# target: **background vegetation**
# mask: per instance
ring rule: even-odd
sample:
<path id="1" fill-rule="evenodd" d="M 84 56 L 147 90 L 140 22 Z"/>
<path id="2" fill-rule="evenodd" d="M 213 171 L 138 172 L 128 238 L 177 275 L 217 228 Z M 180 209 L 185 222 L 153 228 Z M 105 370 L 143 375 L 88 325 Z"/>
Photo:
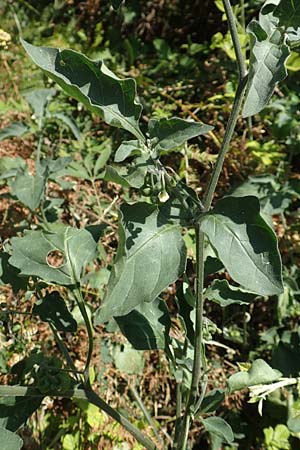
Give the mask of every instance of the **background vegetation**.
<path id="1" fill-rule="evenodd" d="M 128 1 L 117 12 L 112 9 L 109 2 L 98 0 L 0 1 L 1 30 L 0 101 L 0 225 L 2 249 L 0 270 L 1 287 L 0 369 L 2 383 L 12 382 L 21 374 L 17 363 L 37 349 L 50 356 L 58 353 L 49 326 L 27 317 L 34 300 L 32 291 L 24 292 L 22 284 L 7 284 L 5 254 L 10 251 L 10 239 L 29 227 L 34 228 L 41 219 L 21 193 L 15 179 L 16 172 L 26 168 L 34 174 L 37 153 L 50 159 L 63 158 L 61 166 L 51 168 L 45 201 L 44 214 L 50 223 L 57 220 L 73 226 L 90 227 L 101 239 L 99 248 L 103 259 L 87 268 L 85 299 L 92 314 L 99 305 L 108 280 L 112 256 L 116 249 L 117 209 L 122 199 L 135 199 L 135 189 L 125 189 L 114 183 L 103 180 L 103 169 L 127 133 L 111 128 L 61 91 L 30 62 L 19 43 L 18 34 L 21 29 L 24 38 L 34 44 L 73 49 L 84 53 L 92 59 L 103 59 L 108 67 L 121 77 L 134 77 L 144 110 L 143 122 L 146 126 L 147 117 L 168 118 L 175 116 L 213 125 L 215 129 L 206 136 L 191 140 L 178 151 L 164 156 L 164 162 L 201 196 L 218 153 L 237 83 L 236 64 L 220 0 L 183 0 Z M 299 160 L 300 144 L 300 56 L 296 47 L 288 61 L 289 78 L 277 86 L 270 105 L 251 121 L 240 119 L 221 177 L 216 198 L 229 192 L 260 197 L 263 216 L 276 229 L 284 267 L 284 291 L 281 295 L 258 300 L 250 305 L 221 307 L 215 303 L 206 303 L 209 382 L 212 388 L 225 385 L 227 377 L 257 358 L 263 358 L 287 377 L 298 377 L 300 370 L 300 227 L 299 223 L 300 191 Z M 149 424 L 139 406 L 139 398 L 162 426 L 166 436 L 173 431 L 175 414 L 170 399 L 175 397 L 174 382 L 161 351 L 135 352 L 118 331 L 116 323 L 97 328 L 99 338 L 93 355 L 91 376 L 108 402 L 121 410 L 130 408 L 137 419 L 136 426 L 150 432 Z M 217 413 L 230 423 L 234 431 L 235 445 L 221 444 L 205 433 L 200 423 L 195 425 L 191 433 L 195 448 L 256 450 L 298 449 L 300 444 L 300 392 L 286 389 L 276 391 L 264 402 L 263 417 L 259 416 L 256 404 L 250 404 L 247 392 L 233 393 L 221 405 Z M 45 398 L 40 408 L 21 431 L 25 450 L 45 450 L 140 449 L 131 436 L 94 406 L 83 402 Z M 77 334 L 66 333 L 69 350 L 76 360 L 78 369 L 83 369 L 88 342 L 72 297 L 68 301 L 79 327 Z M 240 38 L 246 57 L 250 48 L 245 26 L 256 15 L 261 5 L 261 0 L 241 1 L 233 5 L 240 24 Z M 173 314 L 171 332 L 175 337 L 180 331 L 174 287 L 170 287 L 163 296 Z M 195 238 L 192 231 L 186 230 L 185 238 L 191 267 L 195 256 Z M 14 314 L 15 309 L 24 314 Z"/>

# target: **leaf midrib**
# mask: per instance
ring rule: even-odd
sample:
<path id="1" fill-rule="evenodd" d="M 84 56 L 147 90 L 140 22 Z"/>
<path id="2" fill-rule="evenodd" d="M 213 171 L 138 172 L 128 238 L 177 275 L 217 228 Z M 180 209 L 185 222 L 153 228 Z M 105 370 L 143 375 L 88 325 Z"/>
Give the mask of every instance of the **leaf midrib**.
<path id="1" fill-rule="evenodd" d="M 230 230 L 226 232 L 230 233 L 228 234 L 233 233 L 231 234 L 235 237 L 239 244 L 242 249 L 244 249 L 244 251 L 252 263 L 255 267 L 267 280 L 270 283 L 277 288 L 278 288 L 278 285 L 273 283 L 265 273 L 259 268 L 255 262 L 251 257 L 246 248 L 244 247 L 243 246 L 240 240 L 236 234 L 221 220 L 215 215 L 213 216 L 211 216 L 211 218 L 219 223 L 225 230 Z"/>

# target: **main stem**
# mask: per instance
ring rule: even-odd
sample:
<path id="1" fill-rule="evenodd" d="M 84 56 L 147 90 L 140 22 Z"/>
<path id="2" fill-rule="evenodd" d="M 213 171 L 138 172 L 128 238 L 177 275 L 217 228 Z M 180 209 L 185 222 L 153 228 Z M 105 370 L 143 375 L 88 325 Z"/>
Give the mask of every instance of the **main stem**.
<path id="1" fill-rule="evenodd" d="M 203 293 L 204 285 L 204 234 L 201 230 L 201 220 L 200 218 L 195 227 L 196 237 L 196 292 L 195 325 L 194 356 L 191 385 L 185 413 L 182 420 L 180 435 L 178 442 L 177 450 L 186 450 L 189 429 L 191 421 L 193 418 L 195 406 L 202 407 L 197 400 L 199 395 L 199 384 L 202 377 L 203 343 L 203 321 L 204 299 Z M 214 194 L 229 146 L 232 138 L 244 97 L 247 81 L 247 72 L 238 36 L 235 17 L 229 0 L 223 0 L 224 7 L 237 61 L 239 77 L 239 82 L 230 116 L 228 122 L 220 151 L 204 197 L 204 213 L 210 210 Z M 204 396 L 202 391 L 202 398 Z"/>

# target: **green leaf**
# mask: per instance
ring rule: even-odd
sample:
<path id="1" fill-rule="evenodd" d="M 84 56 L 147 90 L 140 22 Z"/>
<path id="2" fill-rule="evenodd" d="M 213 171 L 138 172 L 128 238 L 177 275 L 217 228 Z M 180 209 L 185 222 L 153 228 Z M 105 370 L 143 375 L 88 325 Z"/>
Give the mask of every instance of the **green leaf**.
<path id="1" fill-rule="evenodd" d="M 18 156 L 18 157 L 14 158 L 8 157 L 2 157 L 0 160 L 0 178 L 2 179 L 11 177 L 15 177 L 18 172 L 18 171 L 23 172 L 27 168 L 26 163 L 24 159 Z"/>
<path id="2" fill-rule="evenodd" d="M 135 140 L 131 140 L 129 141 L 124 141 L 118 148 L 115 155 L 114 160 L 116 162 L 121 162 L 123 161 L 130 156 L 137 153 L 140 153 L 141 151 L 139 147 L 139 141 Z"/>
<path id="3" fill-rule="evenodd" d="M 259 295 L 273 295 L 280 294 L 283 290 L 281 271 L 281 262 L 276 237 L 273 231 L 262 218 L 259 213 L 260 209 L 258 198 L 251 196 L 243 197 L 226 197 L 218 201 L 213 210 L 203 217 L 201 221 L 201 229 L 206 234 L 220 259 L 232 278 L 247 290 Z"/>
<path id="4" fill-rule="evenodd" d="M 104 180 L 113 182 L 119 184 L 124 187 L 129 187 L 140 188 L 143 186 L 146 174 L 148 169 L 152 162 L 148 160 L 147 156 L 143 156 L 137 157 L 133 162 L 131 166 L 123 167 L 117 169 L 111 166 L 107 166 L 105 171 Z"/>
<path id="5" fill-rule="evenodd" d="M 23 397 L 4 397 L 0 398 L 0 426 L 9 430 L 13 432 L 19 429 L 26 421 L 39 407 L 43 399 L 42 397 L 34 397 L 27 396 Z"/>
<path id="6" fill-rule="evenodd" d="M 206 289 L 205 294 L 205 298 L 218 304 L 222 307 L 228 306 L 232 304 L 240 304 L 238 305 L 248 304 L 255 299 L 256 295 L 245 291 L 240 288 L 231 285 L 225 280 L 214 280 L 212 284 Z"/>
<path id="7" fill-rule="evenodd" d="M 215 389 L 211 391 L 203 398 L 203 400 L 201 404 L 201 414 L 206 413 L 210 413 L 216 411 L 225 399 L 225 393 L 224 389 Z"/>
<path id="8" fill-rule="evenodd" d="M 111 147 L 109 146 L 102 149 L 97 159 L 96 160 L 93 170 L 94 176 L 96 177 L 103 168 L 109 159 L 111 152 Z"/>
<path id="9" fill-rule="evenodd" d="M 220 417 L 218 417 L 212 416 L 205 419 L 201 419 L 201 421 L 204 426 L 205 430 L 209 433 L 217 436 L 221 438 L 223 442 L 225 442 L 229 444 L 233 442 L 234 440 L 234 436 L 232 430 L 230 426 L 225 420 Z"/>
<path id="10" fill-rule="evenodd" d="M 47 282 L 52 282 L 57 284 L 66 285 L 74 284 L 80 281 L 81 275 L 88 262 L 96 256 L 96 243 L 90 233 L 83 229 L 78 229 L 67 226 L 62 226 L 59 231 L 55 232 L 47 231 L 28 231 L 24 237 L 14 237 L 12 240 L 12 255 L 9 261 L 12 265 L 20 269 L 22 275 L 27 275 L 36 276 Z"/>
<path id="11" fill-rule="evenodd" d="M 144 141 L 144 137 L 140 130 L 138 121 L 140 116 L 142 107 L 136 100 L 136 85 L 134 79 L 120 79 L 109 70 L 105 65 L 103 61 L 94 62 L 83 55 L 72 50 L 60 50 L 55 48 L 41 47 L 37 47 L 30 44 L 23 40 L 21 40 L 23 46 L 35 64 L 36 64 L 52 79 L 58 83 L 66 93 L 84 104 L 86 108 L 102 117 L 106 123 L 118 127 L 123 128 L 133 134 L 140 140 Z"/>
<path id="12" fill-rule="evenodd" d="M 169 339 L 169 332 L 171 325 L 169 313 L 164 301 L 158 298 L 150 303 L 143 303 L 125 316 L 115 318 L 123 334 L 128 340 L 135 350 L 165 349 Z"/>
<path id="13" fill-rule="evenodd" d="M 119 232 L 119 243 L 118 250 L 107 288 L 107 292 L 102 305 L 96 314 L 96 324 L 107 321 L 114 316 L 123 316 L 129 313 L 139 305 L 155 300 L 161 292 L 178 278 L 184 272 L 186 260 L 186 249 L 178 226 L 167 222 L 163 217 L 159 216 L 156 206 L 145 203 L 123 204 L 120 209 Z"/>
<path id="14" fill-rule="evenodd" d="M 273 18 L 272 13 L 265 15 L 261 13 L 258 22 L 254 20 L 248 25 L 247 30 L 250 36 L 250 63 L 249 68 L 248 83 L 243 110 L 243 117 L 248 117 L 258 113 L 266 106 L 270 99 L 277 83 L 283 80 L 287 75 L 285 63 L 290 53 L 289 47 L 286 44 L 287 37 L 277 25 Z"/>
<path id="15" fill-rule="evenodd" d="M 76 139 L 79 140 L 82 138 L 81 132 L 77 126 L 76 122 L 69 116 L 66 114 L 62 112 L 57 112 L 55 113 L 51 113 L 51 118 L 57 119 L 64 123 L 71 131 Z"/>
<path id="16" fill-rule="evenodd" d="M 144 359 L 143 354 L 136 350 L 132 348 L 129 344 L 121 345 L 115 347 L 114 354 L 114 362 L 117 369 L 123 373 L 132 374 L 140 374 L 143 372 L 144 364 Z"/>
<path id="17" fill-rule="evenodd" d="M 0 284 L 11 284 L 14 294 L 20 290 L 26 290 L 27 284 L 28 279 L 24 277 L 19 277 L 19 270 L 12 266 L 8 261 L 10 256 L 7 252 L 0 252 Z"/>
<path id="18" fill-rule="evenodd" d="M 300 25 L 300 4 L 299 0 L 280 0 L 279 4 L 276 7 L 273 11 L 273 15 L 279 19 L 279 25 L 287 28 L 290 27 L 297 29 Z"/>
<path id="19" fill-rule="evenodd" d="M 76 332 L 77 328 L 77 324 L 70 312 L 69 312 L 63 299 L 57 291 L 52 291 L 54 292 L 49 293 L 35 303 L 32 310 L 32 314 L 38 316 L 43 321 L 51 324 L 55 327 L 57 331 L 72 332 Z"/>
<path id="20" fill-rule="evenodd" d="M 150 137 L 153 141 L 154 147 L 159 151 L 170 151 L 180 146 L 189 139 L 207 133 L 213 129 L 213 127 L 195 122 L 176 118 L 166 119 L 164 118 L 159 120 L 151 119 L 149 122 L 149 133 Z"/>
<path id="21" fill-rule="evenodd" d="M 28 131 L 29 131 L 29 127 L 25 124 L 22 122 L 12 122 L 12 123 L 5 127 L 0 130 L 0 141 L 12 137 L 19 137 L 23 135 Z"/>
<path id="22" fill-rule="evenodd" d="M 33 211 L 39 206 L 43 196 L 45 187 L 46 180 L 45 177 L 38 175 L 31 175 L 28 173 L 23 174 L 17 174 L 15 179 L 11 185 L 12 192 L 24 205 L 28 207 Z"/>
<path id="23" fill-rule="evenodd" d="M 0 427 L 0 440 L 2 448 L 6 450 L 19 450 L 21 449 L 23 445 L 23 441 L 22 440 L 19 436 L 12 432 L 4 428 Z"/>
<path id="24" fill-rule="evenodd" d="M 56 93 L 57 91 L 54 89 L 45 89 L 41 88 L 43 89 L 36 89 L 26 93 L 24 95 L 25 98 L 30 105 L 33 111 L 36 118 L 37 119 L 41 121 L 43 118 L 45 114 L 45 109 L 47 104 Z"/>
<path id="25" fill-rule="evenodd" d="M 266 384 L 274 382 L 280 379 L 282 375 L 279 371 L 271 368 L 265 361 L 261 359 L 256 359 L 252 364 L 251 368 L 247 371 L 242 371 L 235 374 L 229 377 L 228 382 L 228 387 L 230 392 L 232 392 L 260 384 Z"/>

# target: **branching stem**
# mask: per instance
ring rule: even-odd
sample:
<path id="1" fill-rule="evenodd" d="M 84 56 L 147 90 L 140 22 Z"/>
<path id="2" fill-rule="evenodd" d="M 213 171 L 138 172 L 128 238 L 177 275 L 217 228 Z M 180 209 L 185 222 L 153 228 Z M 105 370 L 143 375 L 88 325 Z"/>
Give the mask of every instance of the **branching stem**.
<path id="1" fill-rule="evenodd" d="M 110 406 L 93 391 L 90 389 L 74 389 L 66 392 L 57 392 L 53 391 L 49 393 L 52 397 L 75 398 L 85 400 L 93 404 L 102 410 L 121 425 L 136 438 L 137 441 L 147 450 L 158 450 L 155 444 L 119 412 Z M 40 393 L 38 390 L 32 387 L 22 386 L 0 386 L 0 397 L 11 397 L 9 396 L 23 397 L 27 396 L 32 397 L 45 397 L 45 394 Z"/>

